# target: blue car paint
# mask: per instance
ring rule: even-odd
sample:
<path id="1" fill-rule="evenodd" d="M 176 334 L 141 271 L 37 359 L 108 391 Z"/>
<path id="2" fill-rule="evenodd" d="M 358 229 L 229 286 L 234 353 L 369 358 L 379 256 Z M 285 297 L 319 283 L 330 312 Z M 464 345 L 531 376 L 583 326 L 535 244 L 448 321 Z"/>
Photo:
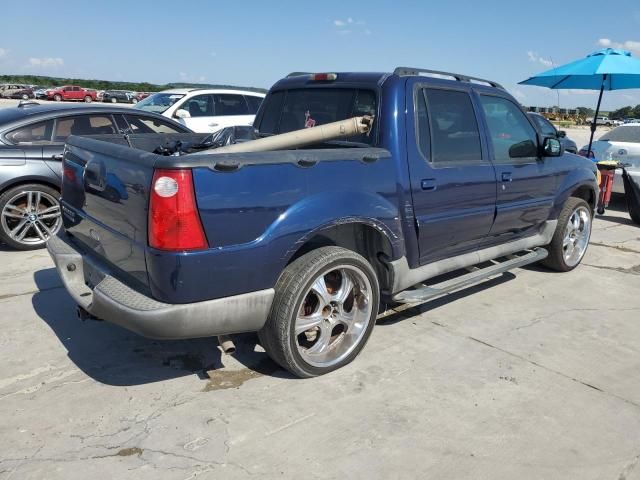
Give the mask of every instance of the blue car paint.
<path id="1" fill-rule="evenodd" d="M 261 154 L 270 161 L 252 163 L 231 171 L 218 171 L 211 165 L 193 165 L 193 179 L 200 216 L 209 245 L 207 250 L 191 252 L 165 252 L 147 247 L 147 205 L 154 168 L 165 168 L 166 158 L 121 146 L 109 145 L 108 153 L 95 140 L 71 139 L 66 161 L 78 165 L 87 160 L 106 165 L 106 174 L 117 174 L 119 182 L 127 186 L 128 198 L 121 198 L 117 204 L 89 191 L 84 203 L 63 192 L 63 205 L 73 213 L 65 215 L 65 228 L 113 266 L 115 275 L 130 280 L 157 299 L 169 303 L 190 303 L 273 287 L 283 269 L 303 243 L 330 226 L 351 222 L 372 226 L 383 234 L 390 247 L 392 260 L 405 256 L 411 268 L 442 258 L 528 236 L 545 220 L 557 218 L 565 198 L 582 185 L 593 189 L 593 169 L 584 167 L 586 161 L 570 154 L 516 166 L 496 166 L 491 162 L 492 151 L 477 93 L 489 93 L 512 99 L 507 93 L 486 87 L 441 79 L 380 74 L 339 74 L 337 82 L 321 82 L 322 86 L 369 88 L 379 95 L 374 148 L 331 149 L 333 159 L 305 167 L 275 158 L 281 153 Z M 421 85 L 470 91 L 481 134 L 483 165 L 475 167 L 434 168 L 417 148 L 414 93 Z M 270 92 L 292 88 L 316 88 L 306 77 L 293 77 L 279 81 Z M 509 169 L 518 191 L 501 194 L 501 173 Z M 436 187 L 433 191 L 423 188 L 423 180 L 434 180 Z M 322 151 L 301 150 L 302 154 L 322 158 Z M 362 158 L 373 151 L 377 159 L 366 163 Z M 257 127 L 264 112 L 266 100 L 256 118 Z M 237 154 L 233 158 L 256 158 Z"/>

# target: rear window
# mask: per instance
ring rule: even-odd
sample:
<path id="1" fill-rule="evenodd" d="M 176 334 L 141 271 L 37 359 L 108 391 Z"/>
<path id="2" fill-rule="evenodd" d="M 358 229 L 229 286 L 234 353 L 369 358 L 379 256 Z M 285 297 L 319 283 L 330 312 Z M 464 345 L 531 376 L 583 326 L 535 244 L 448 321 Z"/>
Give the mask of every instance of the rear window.
<path id="1" fill-rule="evenodd" d="M 599 140 L 602 141 L 620 142 L 633 143 L 640 143 L 640 126 L 631 126 L 627 125 L 618 127 L 604 134 Z"/>
<path id="2" fill-rule="evenodd" d="M 375 92 L 371 90 L 348 88 L 309 88 L 275 92 L 265 99 L 264 112 L 257 129 L 264 134 L 279 134 L 325 124 L 357 116 L 368 115 L 376 115 L 377 109 L 377 100 Z M 347 139 L 355 142 L 371 143 L 373 135 L 368 136 L 363 134 Z"/>

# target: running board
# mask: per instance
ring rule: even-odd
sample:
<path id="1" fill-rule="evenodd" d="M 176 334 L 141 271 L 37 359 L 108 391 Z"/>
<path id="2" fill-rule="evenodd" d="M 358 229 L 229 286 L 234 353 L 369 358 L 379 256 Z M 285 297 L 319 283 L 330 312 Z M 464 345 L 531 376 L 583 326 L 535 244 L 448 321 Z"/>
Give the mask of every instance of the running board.
<path id="1" fill-rule="evenodd" d="M 469 273 L 457 277 L 437 284 L 427 286 L 423 284 L 416 289 L 403 291 L 392 297 L 392 300 L 399 303 L 413 303 L 424 302 L 462 288 L 475 284 L 488 278 L 508 271 L 512 269 L 540 261 L 548 256 L 547 250 L 543 248 L 536 248 L 531 250 L 523 252 L 519 255 L 515 254 L 506 256 L 506 260 L 502 262 L 493 259 L 494 264 L 485 268 L 472 267 L 468 268 Z"/>

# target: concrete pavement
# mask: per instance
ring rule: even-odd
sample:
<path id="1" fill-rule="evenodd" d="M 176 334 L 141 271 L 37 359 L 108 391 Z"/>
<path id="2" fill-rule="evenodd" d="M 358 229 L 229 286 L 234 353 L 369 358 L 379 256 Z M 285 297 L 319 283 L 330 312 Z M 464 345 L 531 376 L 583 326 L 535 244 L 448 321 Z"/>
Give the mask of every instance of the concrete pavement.
<path id="1" fill-rule="evenodd" d="M 268 359 L 251 334 L 237 337 L 237 357 L 221 356 L 213 339 L 155 343 L 107 323 L 80 321 L 45 252 L 15 252 L 0 246 L 0 355 L 0 479 L 112 479 L 316 478 L 561 479 L 640 479 L 640 227 L 632 225 L 626 212 L 613 210 L 595 221 L 592 243 L 582 266 L 568 274 L 557 274 L 535 267 L 520 269 L 468 290 L 423 305 L 382 315 L 367 347 L 353 364 L 329 375 L 311 380 L 295 380 Z"/>

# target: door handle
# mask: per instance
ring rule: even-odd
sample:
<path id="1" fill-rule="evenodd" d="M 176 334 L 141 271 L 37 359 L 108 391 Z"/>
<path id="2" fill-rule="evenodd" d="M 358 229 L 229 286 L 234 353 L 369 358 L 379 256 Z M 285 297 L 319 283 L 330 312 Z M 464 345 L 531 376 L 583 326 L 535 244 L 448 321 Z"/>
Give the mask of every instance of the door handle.
<path id="1" fill-rule="evenodd" d="M 505 182 L 511 182 L 513 181 L 511 172 L 503 172 L 502 175 L 502 181 Z"/>
<path id="2" fill-rule="evenodd" d="M 428 178 L 430 179 L 422 179 L 421 182 L 421 188 L 428 191 L 435 190 L 436 188 L 436 179 L 432 178 Z"/>
<path id="3" fill-rule="evenodd" d="M 220 124 L 216 123 L 209 123 L 208 125 L 212 127 L 216 127 Z"/>

